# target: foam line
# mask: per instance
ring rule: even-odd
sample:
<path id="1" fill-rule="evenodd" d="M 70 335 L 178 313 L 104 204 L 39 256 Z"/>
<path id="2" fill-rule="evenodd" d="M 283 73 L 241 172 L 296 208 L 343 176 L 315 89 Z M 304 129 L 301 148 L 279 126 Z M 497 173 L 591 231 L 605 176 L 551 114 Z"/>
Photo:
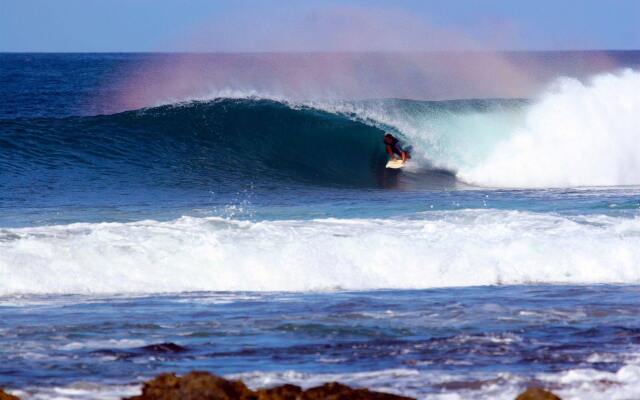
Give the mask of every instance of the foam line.
<path id="1" fill-rule="evenodd" d="M 3 230 L 0 242 L 0 294 L 31 293 L 97 293 L 174 292 L 204 290 L 218 291 L 302 291 L 342 289 L 419 288 L 478 285 L 536 283 L 640 283 L 640 219 L 594 216 L 570 218 L 537 213 L 489 210 L 432 212 L 405 220 L 370 219 L 254 222 L 208 218 L 185 217 L 169 222 L 146 221 L 123 223 L 76 224 Z"/>

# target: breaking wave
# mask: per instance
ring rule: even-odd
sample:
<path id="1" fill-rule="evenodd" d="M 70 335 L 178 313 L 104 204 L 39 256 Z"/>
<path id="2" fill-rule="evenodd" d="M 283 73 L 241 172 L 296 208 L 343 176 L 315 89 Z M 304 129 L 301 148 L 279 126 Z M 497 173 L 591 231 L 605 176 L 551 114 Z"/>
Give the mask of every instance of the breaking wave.
<path id="1" fill-rule="evenodd" d="M 67 225 L 4 229 L 0 231 L 0 294 L 29 293 L 104 293 L 173 292 L 207 290 L 224 291 L 296 291 L 346 289 L 414 288 L 533 283 L 640 283 L 640 220 L 599 215 L 572 217 L 527 212 L 488 210 L 425 212 L 406 219 L 331 219 L 251 222 L 225 219 L 184 217 L 166 222 L 148 220 L 129 223 L 78 223 Z"/>
<path id="2" fill-rule="evenodd" d="M 386 156 L 380 139 L 384 131 L 392 131 L 413 148 L 413 159 L 402 174 L 411 185 L 434 179 L 434 171 L 446 172 L 469 184 L 493 187 L 554 187 L 640 185 L 640 144 L 637 117 L 640 107 L 640 73 L 628 70 L 617 74 L 600 75 L 586 83 L 571 79 L 562 79 L 536 100 L 468 100 L 435 102 L 387 99 L 383 100 L 292 103 L 253 97 L 220 98 L 167 105 L 110 115 L 87 117 L 17 119 L 0 120 L 0 166 L 3 170 L 2 179 L 9 187 L 27 179 L 33 184 L 56 185 L 64 172 L 66 186 L 93 184 L 132 186 L 182 186 L 302 183 L 318 185 L 384 186 L 390 178 L 384 167 Z"/>

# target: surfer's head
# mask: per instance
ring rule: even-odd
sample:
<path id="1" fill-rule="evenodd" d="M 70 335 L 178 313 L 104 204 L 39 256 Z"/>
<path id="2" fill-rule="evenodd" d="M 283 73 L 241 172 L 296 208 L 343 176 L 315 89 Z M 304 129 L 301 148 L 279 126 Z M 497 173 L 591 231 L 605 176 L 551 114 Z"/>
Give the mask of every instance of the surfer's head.
<path id="1" fill-rule="evenodd" d="M 383 139 L 385 143 L 390 144 L 393 142 L 394 137 L 390 133 L 386 133 L 384 136 L 384 139 Z"/>

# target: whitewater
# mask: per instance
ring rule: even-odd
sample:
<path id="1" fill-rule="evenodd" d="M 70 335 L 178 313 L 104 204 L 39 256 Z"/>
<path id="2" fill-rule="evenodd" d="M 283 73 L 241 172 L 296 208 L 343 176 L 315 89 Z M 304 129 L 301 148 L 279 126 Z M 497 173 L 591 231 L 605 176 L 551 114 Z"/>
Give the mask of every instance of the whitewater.
<path id="1" fill-rule="evenodd" d="M 0 268 L 0 386 L 26 399 L 115 399 L 138 393 L 143 380 L 168 369 L 180 373 L 201 369 L 244 380 L 254 388 L 286 382 L 307 386 L 329 380 L 426 399 L 482 398 L 511 399 L 532 383 L 550 387 L 565 399 L 626 399 L 638 397 L 640 254 L 640 72 L 640 54 L 624 54 L 619 68 L 578 76 L 562 70 L 526 97 L 404 98 L 383 94 L 361 98 L 292 97 L 260 85 L 216 86 L 204 80 L 193 93 L 140 99 L 155 93 L 149 82 L 171 88 L 170 75 L 160 80 L 148 66 L 162 62 L 161 69 L 181 62 L 183 55 L 0 55 Z M 387 171 L 382 135 L 391 131 L 413 154 L 403 171 Z M 200 55 L 204 71 L 230 61 L 227 55 Z M 142 89 L 134 84 L 142 63 Z M 586 55 L 561 54 L 582 63 Z"/>
<path id="2" fill-rule="evenodd" d="M 257 222 L 207 218 L 184 217 L 168 222 L 146 221 L 127 223 L 74 224 L 48 227 L 5 229 L 0 232 L 0 294 L 33 293 L 152 293 L 194 291 L 280 291 L 398 289 L 507 284 L 531 284 L 640 283 L 640 219 L 603 216 L 571 217 L 516 211 L 481 211 L 447 211 L 407 216 L 402 219 L 331 219 L 304 221 L 267 221 Z"/>

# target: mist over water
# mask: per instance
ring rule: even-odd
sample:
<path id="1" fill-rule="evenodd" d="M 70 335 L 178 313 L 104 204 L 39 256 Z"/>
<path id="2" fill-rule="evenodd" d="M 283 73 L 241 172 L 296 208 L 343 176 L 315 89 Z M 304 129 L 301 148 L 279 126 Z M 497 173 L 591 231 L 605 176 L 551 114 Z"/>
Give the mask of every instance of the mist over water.
<path id="1" fill-rule="evenodd" d="M 635 52 L 489 52 L 485 51 L 433 52 L 395 51 L 390 52 L 255 53 L 241 54 L 202 54 L 150 55 L 130 64 L 115 81 L 125 89 L 116 97 L 111 99 L 121 110 L 151 106 L 185 100 L 250 94 L 297 101 L 309 100 L 393 98 L 425 100 L 441 100 L 483 98 L 528 98 L 536 96 L 558 77 L 565 76 L 584 79 L 596 74 L 639 65 Z"/>

